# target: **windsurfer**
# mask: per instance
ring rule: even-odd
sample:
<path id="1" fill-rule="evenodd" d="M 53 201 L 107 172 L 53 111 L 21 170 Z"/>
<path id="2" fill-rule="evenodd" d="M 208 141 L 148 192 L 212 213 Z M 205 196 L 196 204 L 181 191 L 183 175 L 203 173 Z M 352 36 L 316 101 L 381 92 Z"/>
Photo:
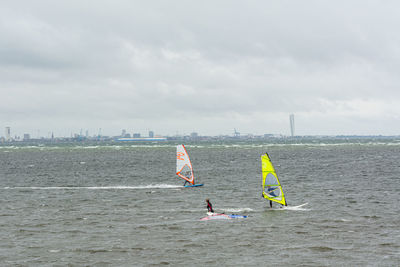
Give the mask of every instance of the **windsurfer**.
<path id="1" fill-rule="evenodd" d="M 268 194 L 274 197 L 278 197 L 277 196 L 274 191 L 276 188 L 271 188 L 271 186 L 267 186 L 267 190 Z M 272 202 L 270 199 L 270 208 L 272 208 Z"/>
<path id="2" fill-rule="evenodd" d="M 207 205 L 208 212 L 210 212 L 214 213 L 214 211 L 212 207 L 212 205 L 209 200 L 208 198 L 204 201 L 206 201 Z"/>
<path id="3" fill-rule="evenodd" d="M 272 201 L 276 202 L 282 205 L 287 205 L 283 191 L 273 166 L 267 153 L 261 156 L 262 178 L 262 189 L 263 189 L 262 193 L 264 198 L 270 201 L 270 206 L 272 209 Z"/>
<path id="4" fill-rule="evenodd" d="M 271 186 L 267 186 L 267 193 L 272 196 L 274 197 L 278 197 L 277 196 L 274 191 L 278 188 L 271 188 Z"/>

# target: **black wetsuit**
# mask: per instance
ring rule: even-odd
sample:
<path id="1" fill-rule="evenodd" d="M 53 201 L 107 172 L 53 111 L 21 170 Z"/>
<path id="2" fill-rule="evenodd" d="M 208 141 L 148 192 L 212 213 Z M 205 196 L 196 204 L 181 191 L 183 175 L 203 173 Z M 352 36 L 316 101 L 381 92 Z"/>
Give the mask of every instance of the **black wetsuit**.
<path id="1" fill-rule="evenodd" d="M 214 211 L 212 207 L 212 205 L 208 200 L 207 202 L 207 206 L 208 212 L 210 212 L 214 213 Z"/>

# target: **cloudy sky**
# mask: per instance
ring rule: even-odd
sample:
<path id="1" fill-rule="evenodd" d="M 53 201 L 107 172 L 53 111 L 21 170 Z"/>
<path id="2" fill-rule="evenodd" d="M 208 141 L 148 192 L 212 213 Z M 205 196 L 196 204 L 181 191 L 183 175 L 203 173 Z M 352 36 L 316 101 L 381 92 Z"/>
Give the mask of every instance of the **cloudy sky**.
<path id="1" fill-rule="evenodd" d="M 69 136 L 71 132 L 88 131 L 91 136 L 101 128 L 104 135 L 118 135 L 123 130 L 145 134 L 150 129 L 161 135 L 187 134 L 194 131 L 202 135 L 233 134 L 233 127 L 244 134 L 289 134 L 289 114 L 295 114 L 296 134 L 301 135 L 373 134 L 400 135 L 400 1 L 321 1 L 221 1 L 134 1 L 130 0 L 96 1 L 13 0 L 0 2 L 0 129 L 10 125 L 13 135 L 27 133 L 46 136 L 51 131 L 57 136 Z"/>

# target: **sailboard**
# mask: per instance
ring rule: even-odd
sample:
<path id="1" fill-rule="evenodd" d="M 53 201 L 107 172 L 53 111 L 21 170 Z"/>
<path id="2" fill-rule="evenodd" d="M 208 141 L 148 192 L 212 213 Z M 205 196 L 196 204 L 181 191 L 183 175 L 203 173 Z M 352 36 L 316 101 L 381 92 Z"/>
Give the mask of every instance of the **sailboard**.
<path id="1" fill-rule="evenodd" d="M 203 186 L 203 184 L 196 184 L 195 181 L 192 164 L 190 160 L 189 156 L 184 145 L 182 144 L 177 146 L 177 151 L 176 158 L 177 156 L 176 165 L 176 174 L 181 178 L 188 182 L 191 185 L 183 186 L 186 187 L 194 187 Z"/>
<path id="2" fill-rule="evenodd" d="M 271 161 L 268 154 L 266 153 L 261 156 L 262 168 L 262 190 L 263 190 L 262 194 L 264 198 L 278 203 L 282 205 L 287 206 L 287 204 L 283 190 Z"/>
<path id="3" fill-rule="evenodd" d="M 200 219 L 202 221 L 214 220 L 233 219 L 247 218 L 249 216 L 244 215 L 226 214 L 214 213 L 212 214 L 207 216 Z"/>

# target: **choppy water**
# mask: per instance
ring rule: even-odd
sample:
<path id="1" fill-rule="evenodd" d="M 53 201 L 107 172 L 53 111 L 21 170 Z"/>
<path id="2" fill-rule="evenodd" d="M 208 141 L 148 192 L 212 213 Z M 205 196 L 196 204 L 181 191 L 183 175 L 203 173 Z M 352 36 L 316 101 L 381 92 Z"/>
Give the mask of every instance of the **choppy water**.
<path id="1" fill-rule="evenodd" d="M 246 265 L 255 266 L 278 265 L 334 266 L 338 265 L 357 266 L 398 266 L 400 259 L 400 161 L 398 144 L 287 145 L 241 144 L 232 145 L 208 144 L 187 146 L 197 177 L 206 185 L 201 188 L 184 189 L 175 175 L 175 145 L 167 143 L 163 145 L 83 146 L 43 147 L 0 147 L 0 266 L 47 266 L 60 265 L 85 266 L 212 265 Z M 269 204 L 261 198 L 261 184 L 260 155 L 267 150 L 283 185 L 289 205 L 309 204 L 298 210 L 269 210 Z M 204 200 L 209 197 L 216 211 L 248 215 L 248 219 L 208 221 L 199 221 L 206 213 Z"/>

